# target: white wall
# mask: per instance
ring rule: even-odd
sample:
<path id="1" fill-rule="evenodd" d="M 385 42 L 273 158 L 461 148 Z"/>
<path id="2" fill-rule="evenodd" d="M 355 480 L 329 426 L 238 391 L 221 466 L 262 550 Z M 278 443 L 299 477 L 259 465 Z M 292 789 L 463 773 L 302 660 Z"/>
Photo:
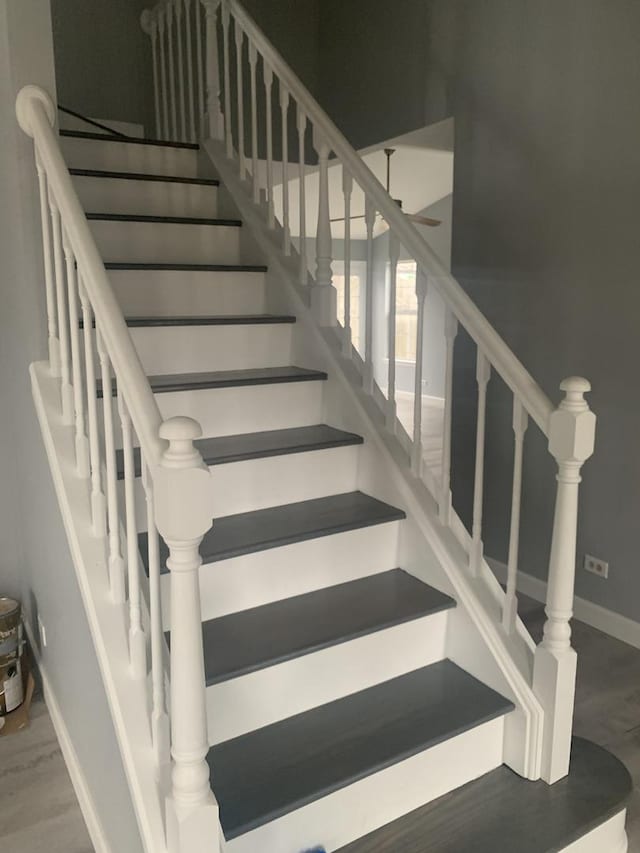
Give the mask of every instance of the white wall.
<path id="1" fill-rule="evenodd" d="M 36 634 L 36 613 L 46 625 L 47 647 L 42 650 L 42 659 L 104 829 L 114 851 L 121 853 L 139 853 L 142 849 L 111 720 L 54 493 L 30 391 L 28 364 L 46 355 L 45 313 L 38 203 L 32 141 L 21 132 L 15 119 L 15 96 L 25 83 L 37 83 L 55 96 L 50 12 L 48 0 L 0 0 L 0 231 L 0 295 L 2 302 L 0 317 L 0 493 L 0 591 L 15 594 L 23 601 L 26 617 Z"/>

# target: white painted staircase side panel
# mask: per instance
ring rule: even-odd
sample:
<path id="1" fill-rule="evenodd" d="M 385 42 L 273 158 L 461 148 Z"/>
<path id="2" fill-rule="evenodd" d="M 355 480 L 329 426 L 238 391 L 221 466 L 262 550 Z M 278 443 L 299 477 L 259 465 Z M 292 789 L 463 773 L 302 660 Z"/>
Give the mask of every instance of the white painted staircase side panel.
<path id="1" fill-rule="evenodd" d="M 161 216 L 213 217 L 217 215 L 218 190 L 215 186 L 174 182 L 141 180 L 87 176 L 72 176 L 73 183 L 83 208 L 87 211 L 107 213 L 156 215 Z"/>
<path id="2" fill-rule="evenodd" d="M 198 150 L 109 140 L 100 140 L 61 136 L 60 141 L 65 161 L 69 167 L 115 171 L 122 171 L 188 177 L 196 177 L 198 168 L 197 151 Z"/>
<path id="3" fill-rule="evenodd" d="M 349 492 L 356 490 L 358 450 L 358 445 L 233 462 L 210 466 L 212 474 L 211 517 L 215 518 Z M 142 482 L 138 478 L 135 489 L 136 517 L 139 533 L 147 529 L 145 496 Z M 121 480 L 118 488 L 124 501 L 124 484 Z"/>
<path id="4" fill-rule="evenodd" d="M 265 310 L 265 272 L 229 271 L 155 270 L 109 270 L 108 275 L 119 303 L 125 316 L 185 316 L 260 313 Z"/>
<path id="5" fill-rule="evenodd" d="M 292 323 L 256 324 L 250 324 L 132 327 L 130 332 L 146 373 L 150 375 L 203 371 L 244 369 L 256 367 L 275 367 L 290 363 L 291 355 Z"/>
<path id="6" fill-rule="evenodd" d="M 241 228 L 236 226 L 212 225 L 199 225 L 179 223 L 97 220 L 90 220 L 89 224 L 101 255 L 105 261 L 124 261 L 134 263 L 240 264 L 243 260 L 240 246 Z M 245 257 L 244 262 L 250 261 Z"/>
<path id="7" fill-rule="evenodd" d="M 206 693 L 209 742 L 213 745 L 378 684 L 443 659 L 448 611 L 442 611 L 345 642 L 208 687 Z"/>
<path id="8" fill-rule="evenodd" d="M 502 762 L 503 717 L 483 724 L 330 794 L 226 843 L 225 853 L 299 853 L 321 845 L 330 853 L 380 827 L 498 767 Z"/>
<path id="9" fill-rule="evenodd" d="M 394 521 L 370 527 L 334 534 L 235 557 L 201 566 L 199 571 L 200 579 L 202 618 L 206 620 L 380 573 L 396 566 L 399 522 Z M 169 574 L 161 576 L 161 587 L 164 624 L 167 629 L 170 625 Z"/>

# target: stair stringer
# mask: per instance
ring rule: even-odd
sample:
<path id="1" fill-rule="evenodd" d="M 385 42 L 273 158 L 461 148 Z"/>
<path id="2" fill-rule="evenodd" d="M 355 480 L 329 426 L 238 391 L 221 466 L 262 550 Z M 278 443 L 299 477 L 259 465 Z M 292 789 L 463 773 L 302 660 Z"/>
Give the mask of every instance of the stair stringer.
<path id="1" fill-rule="evenodd" d="M 337 427 L 361 434 L 366 441 L 359 454 L 358 487 L 402 508 L 407 514 L 400 552 L 404 567 L 418 578 L 455 597 L 458 603 L 457 615 L 448 634 L 447 653 L 466 670 L 512 700 L 517 709 L 505 719 L 504 762 L 517 773 L 531 780 L 540 779 L 543 711 L 530 685 L 529 649 L 520 635 L 508 636 L 501 630 L 497 602 L 489 609 L 493 597 L 481 580 L 471 578 L 464 568 L 467 558 L 456 536 L 438 521 L 437 506 L 425 486 L 412 475 L 399 442 L 384 429 L 384 416 L 363 390 L 359 374 L 353 363 L 343 358 L 337 329 L 319 327 L 309 306 L 309 290 L 298 283 L 299 257 L 293 248 L 289 258 L 282 251 L 282 229 L 268 229 L 266 205 L 253 203 L 250 182 L 240 180 L 235 162 L 226 157 L 224 145 L 214 140 L 207 140 L 204 147 L 253 239 L 264 254 L 269 267 L 267 278 L 267 309 L 294 313 L 297 318 L 293 359 L 327 371 L 329 376 L 325 391 L 324 412 L 326 421 Z"/>
<path id="2" fill-rule="evenodd" d="M 75 462 L 74 427 L 62 425 L 59 410 L 59 380 L 51 376 L 47 362 L 37 362 L 30 366 L 32 394 L 73 564 L 102 678 L 144 849 L 148 853 L 166 853 L 164 814 L 165 779 L 159 777 L 155 762 L 149 719 L 149 686 L 147 680 L 136 680 L 130 675 L 128 641 L 128 620 L 126 606 L 114 603 L 109 592 L 107 556 L 104 537 L 95 537 L 92 531 L 90 496 L 90 480 L 77 477 Z M 148 624 L 146 605 L 143 597 L 143 620 Z"/>

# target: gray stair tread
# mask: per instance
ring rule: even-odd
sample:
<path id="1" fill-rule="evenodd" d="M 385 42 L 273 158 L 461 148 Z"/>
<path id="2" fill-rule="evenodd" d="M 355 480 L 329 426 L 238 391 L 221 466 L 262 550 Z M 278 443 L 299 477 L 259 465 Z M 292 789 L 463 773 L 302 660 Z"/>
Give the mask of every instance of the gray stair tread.
<path id="1" fill-rule="evenodd" d="M 140 181 L 164 183 L 175 183 L 216 187 L 220 184 L 219 180 L 206 178 L 171 176 L 147 173 L 114 171 L 96 169 L 70 168 L 69 172 L 72 176 L 81 177 L 92 177 L 110 179 Z"/>
<path id="2" fill-rule="evenodd" d="M 205 272 L 238 272 L 263 273 L 267 271 L 267 265 L 251 264 L 202 264 L 180 263 L 169 263 L 123 262 L 107 261 L 104 268 L 110 271 L 172 271 Z"/>
<path id="3" fill-rule="evenodd" d="M 363 444 L 363 440 L 361 436 L 322 424 L 310 426 L 199 439 L 194 442 L 207 465 L 218 465 L 254 459 L 334 448 L 343 446 Z M 124 473 L 123 454 L 119 449 L 116 453 L 118 478 L 122 479 Z M 139 448 L 134 448 L 135 474 L 139 477 L 141 472 Z"/>
<path id="4" fill-rule="evenodd" d="M 218 518 L 203 539 L 200 550 L 203 562 L 208 563 L 334 534 L 403 519 L 406 515 L 403 511 L 358 491 L 355 491 Z M 147 554 L 147 533 L 140 533 L 139 544 L 142 557 L 146 566 Z M 168 553 L 165 543 L 160 539 L 160 553 L 162 572 L 167 571 L 165 565 Z"/>
<path id="5" fill-rule="evenodd" d="M 324 372 L 293 366 L 255 368 L 238 370 L 180 373 L 148 376 L 153 393 L 166 393 L 171 392 L 257 385 L 326 380 L 328 375 Z M 102 384 L 97 382 L 97 396 L 102 397 Z"/>
<path id="6" fill-rule="evenodd" d="M 289 315 L 261 314 L 249 314 L 245 315 L 202 315 L 170 316 L 142 316 L 126 317 L 127 326 L 137 328 L 146 327 L 221 325 L 258 325 L 291 324 L 296 322 L 295 316 Z"/>
<path id="7" fill-rule="evenodd" d="M 552 853 L 563 849 L 619 812 L 624 807 L 632 789 L 632 781 L 624 765 L 606 750 L 580 738 L 573 738 L 570 775 L 551 786 L 542 781 L 528 782 L 505 767 L 501 767 L 340 849 L 337 853 L 495 853 L 499 851 L 523 853 Z"/>
<path id="8" fill-rule="evenodd" d="M 122 214 L 94 212 L 90 212 L 85 214 L 88 221 L 105 221 L 128 222 L 163 224 L 198 225 L 217 227 L 221 226 L 226 227 L 242 227 L 242 223 L 239 219 L 199 217 L 173 216 L 167 216 L 139 214 Z"/>
<path id="9" fill-rule="evenodd" d="M 92 132 L 60 129 L 59 134 L 62 137 L 88 139 L 103 142 L 109 142 L 133 144 L 162 147 L 176 148 L 192 150 L 199 150 L 199 145 L 196 143 L 188 143 L 169 140 L 162 140 L 147 138 L 134 137 L 122 135 L 111 135 Z"/>
<path id="10" fill-rule="evenodd" d="M 383 629 L 432 614 L 455 606 L 454 600 L 398 568 L 393 570 L 267 604 L 207 621 L 203 625 L 206 683 L 211 685 Z"/>
<path id="11" fill-rule="evenodd" d="M 513 709 L 512 703 L 481 683 L 447 659 L 212 747 L 208 754 L 213 788 L 220 807 L 220 818 L 225 837 L 229 840 L 485 722 L 503 715 Z"/>

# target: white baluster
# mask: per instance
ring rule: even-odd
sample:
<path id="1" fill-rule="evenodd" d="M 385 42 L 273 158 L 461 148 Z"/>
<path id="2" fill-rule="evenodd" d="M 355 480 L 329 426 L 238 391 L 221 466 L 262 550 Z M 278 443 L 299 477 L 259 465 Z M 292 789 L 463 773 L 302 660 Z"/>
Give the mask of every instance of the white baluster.
<path id="1" fill-rule="evenodd" d="M 244 180 L 246 172 L 245 133 L 244 124 L 243 59 L 243 32 L 237 20 L 234 20 L 234 33 L 236 49 L 237 104 L 238 143 L 239 165 L 239 172 L 241 180 Z"/>
<path id="2" fill-rule="evenodd" d="M 159 139 L 161 132 L 160 105 L 159 94 L 159 84 L 157 62 L 157 23 L 154 13 L 149 9 L 144 9 L 141 15 L 140 21 L 142 30 L 149 36 L 151 44 L 152 56 L 152 68 L 154 91 L 154 99 L 155 133 Z"/>
<path id="3" fill-rule="evenodd" d="M 396 331 L 397 267 L 399 258 L 400 246 L 399 241 L 394 232 L 389 230 L 389 295 L 388 318 L 388 372 L 387 395 L 386 424 L 389 431 L 395 431 L 396 421 L 396 403 L 395 399 L 396 381 Z"/>
<path id="4" fill-rule="evenodd" d="M 271 68 L 263 60 L 263 74 L 265 93 L 266 117 L 266 153 L 267 161 L 266 165 L 267 173 L 267 193 L 268 215 L 268 225 L 272 230 L 275 226 L 274 200 L 273 195 L 274 190 L 273 165 L 273 126 L 272 103 L 272 91 L 273 73 Z"/>
<path id="5" fill-rule="evenodd" d="M 336 309 L 337 305 L 336 292 L 332 282 L 332 244 L 328 179 L 328 158 L 330 149 L 324 138 L 316 136 L 313 141 L 319 158 L 319 189 L 318 218 L 316 242 L 316 267 L 315 280 L 311 292 L 311 307 L 314 312 L 319 323 L 323 326 L 331 326 L 336 325 Z"/>
<path id="6" fill-rule="evenodd" d="M 96 326 L 96 340 L 101 369 L 104 429 L 105 460 L 107 493 L 108 538 L 109 552 L 108 564 L 110 593 L 114 603 L 121 604 L 125 602 L 125 568 L 122 554 L 117 486 L 117 472 L 114 431 L 112 377 L 110 361 L 99 328 Z"/>
<path id="7" fill-rule="evenodd" d="M 177 114 L 178 110 L 176 92 L 176 81 L 174 51 L 173 28 L 174 9 L 172 0 L 169 0 L 166 7 L 167 29 L 169 69 L 169 87 L 172 140 L 178 140 L 178 118 Z"/>
<path id="8" fill-rule="evenodd" d="M 578 495 L 582 464 L 593 454 L 595 435 L 595 417 L 583 396 L 591 389 L 588 381 L 577 376 L 563 381 L 560 387 L 565 393 L 565 398 L 551 416 L 549 427 L 549 450 L 558 463 L 557 490 L 545 612 L 547 617 L 543 639 L 535 652 L 533 688 L 545 711 L 542 771 L 542 779 L 551 784 L 567 775 L 569 767 L 577 657 L 570 643 L 575 580 Z"/>
<path id="9" fill-rule="evenodd" d="M 218 850 L 219 827 L 217 806 L 210 787 L 209 770 L 206 758 L 209 749 L 207 727 L 199 578 L 200 558 L 199 547 L 204 535 L 211 527 L 210 475 L 192 441 L 201 435 L 200 425 L 188 418 L 172 418 L 161 425 L 159 436 L 169 442 L 155 476 L 156 519 L 158 529 L 169 549 L 167 564 L 171 574 L 171 680 L 172 788 L 167 800 L 167 844 L 169 853 L 210 853 Z"/>
<path id="10" fill-rule="evenodd" d="M 227 2 L 223 0 L 222 5 L 223 47 L 224 79 L 224 125 L 226 148 L 226 154 L 229 159 L 233 159 L 232 117 L 231 104 L 230 67 L 229 42 L 229 30 L 230 14 Z"/>
<path id="11" fill-rule="evenodd" d="M 222 140 L 224 136 L 224 121 L 220 105 L 220 80 L 217 31 L 217 17 L 220 0 L 201 0 L 205 8 L 206 18 L 206 68 L 208 129 L 210 139 Z"/>
<path id="12" fill-rule="evenodd" d="M 502 625 L 508 633 L 514 632 L 517 616 L 517 579 L 522 481 L 523 452 L 524 436 L 528 425 L 528 415 L 519 399 L 514 395 L 513 408 L 514 453 L 511 514 L 506 593 L 503 609 Z"/>
<path id="13" fill-rule="evenodd" d="M 51 193 L 49 193 L 49 202 L 51 214 L 54 264 L 56 288 L 57 313 L 58 319 L 60 342 L 61 392 L 61 406 L 63 422 L 67 425 L 72 425 L 74 421 L 73 406 L 73 389 L 71 385 L 68 317 L 66 309 L 65 284 L 65 276 L 62 257 L 62 243 L 60 213 Z"/>
<path id="14" fill-rule="evenodd" d="M 373 233 L 376 213 L 373 204 L 365 197 L 365 222 L 367 238 L 366 245 L 366 284 L 365 307 L 365 352 L 363 382 L 364 391 L 369 394 L 373 394 L 374 384 L 373 351 L 373 274 L 374 270 L 373 253 Z"/>
<path id="15" fill-rule="evenodd" d="M 282 153 L 282 186 L 283 208 L 283 251 L 285 256 L 289 256 L 291 252 L 289 216 L 289 195 L 288 172 L 288 124 L 289 92 L 281 81 L 279 81 L 279 89 L 281 113 Z"/>
<path id="16" fill-rule="evenodd" d="M 423 373 L 424 341 L 425 306 L 426 302 L 428 280 L 427 275 L 421 268 L 417 267 L 416 276 L 417 320 L 416 343 L 416 354 L 414 388 L 414 408 L 413 441 L 411 456 L 411 466 L 413 474 L 420 478 L 422 474 L 422 381 Z"/>
<path id="17" fill-rule="evenodd" d="M 186 99 L 184 73 L 184 59 L 182 29 L 182 0 L 174 0 L 175 8 L 176 32 L 176 37 L 178 48 L 178 70 L 179 108 L 181 135 L 180 138 L 183 142 L 187 140 L 187 120 Z"/>
<path id="18" fill-rule="evenodd" d="M 298 151 L 299 173 L 299 229 L 300 237 L 299 246 L 300 256 L 299 279 L 302 285 L 308 285 L 307 252 L 306 215 L 306 186 L 305 139 L 307 124 L 307 117 L 298 103 L 297 111 Z"/>
<path id="19" fill-rule="evenodd" d="M 96 372 L 92 336 L 93 315 L 86 291 L 80 273 L 78 282 L 82 313 L 85 368 L 89 441 L 89 454 L 91 478 L 91 494 L 92 528 L 94 536 L 100 538 L 106 535 L 106 502 L 101 483 L 102 479 L 97 410 Z"/>
<path id="20" fill-rule="evenodd" d="M 448 306 L 445 310 L 445 345 L 446 349 L 445 364 L 445 400 L 443 424 L 443 442 L 441 476 L 441 493 L 439 503 L 439 518 L 442 524 L 449 525 L 452 504 L 451 485 L 451 446 L 453 387 L 453 373 L 454 345 L 459 323 Z"/>
<path id="21" fill-rule="evenodd" d="M 260 193 L 258 167 L 257 94 L 256 72 L 257 60 L 257 52 L 255 47 L 251 41 L 248 42 L 250 73 L 251 109 L 251 142 L 252 162 L 253 202 L 258 205 L 260 198 Z"/>
<path id="22" fill-rule="evenodd" d="M 476 376 L 478 388 L 478 398 L 474 487 L 472 537 L 470 560 L 471 571 L 475 575 L 479 575 L 483 554 L 482 529 L 484 470 L 486 411 L 486 399 L 487 385 L 490 378 L 491 370 L 491 365 L 478 347 Z"/>
<path id="23" fill-rule="evenodd" d="M 205 125 L 205 75 L 203 57 L 203 39 L 202 16 L 202 9 L 198 0 L 196 0 L 194 11 L 196 30 L 197 77 L 196 78 L 198 94 L 198 101 L 199 117 L 198 121 L 200 136 L 204 137 L 206 132 Z"/>
<path id="24" fill-rule="evenodd" d="M 71 345 L 71 362 L 73 381 L 73 405 L 75 416 L 75 439 L 76 469 L 79 477 L 86 479 L 89 475 L 89 447 L 88 440 L 85 430 L 85 422 L 84 401 L 82 389 L 82 377 L 80 347 L 80 334 L 76 287 L 76 268 L 75 257 L 69 241 L 67 231 L 63 227 L 62 236 L 66 267 L 67 289 L 67 299 L 69 311 L 69 322 Z"/>
<path id="25" fill-rule="evenodd" d="M 158 11 L 158 27 L 160 52 L 161 85 L 163 122 L 162 123 L 164 138 L 168 140 L 170 138 L 169 115 L 168 87 L 167 76 L 167 64 L 165 35 L 166 27 L 166 9 L 160 8 Z"/>
<path id="26" fill-rule="evenodd" d="M 342 184 L 344 200 L 344 319 L 342 346 L 343 355 L 350 360 L 352 353 L 351 308 L 351 206 L 351 198 L 353 187 L 353 178 L 343 165 L 342 170 Z"/>
<path id="27" fill-rule="evenodd" d="M 134 678 L 142 678 L 146 676 L 147 669 L 146 652 L 146 641 L 142 623 L 139 562 L 135 505 L 135 474 L 132 424 L 127 403 L 120 389 L 117 399 L 122 432 L 124 471 L 125 514 L 127 551 L 127 570 L 129 605 L 129 646 L 131 671 Z"/>
<path id="28" fill-rule="evenodd" d="M 58 334 L 55 300 L 55 290 L 52 257 L 50 215 L 46 177 L 37 149 L 35 153 L 39 187 L 41 221 L 45 279 L 45 288 L 47 312 L 49 365 L 52 375 L 57 377 L 61 376 L 60 357 L 60 345 Z"/>
<path id="29" fill-rule="evenodd" d="M 157 767 L 161 769 L 161 775 L 170 762 L 170 740 L 169 719 L 166 708 L 165 695 L 164 650 L 165 645 L 162 618 L 160 579 L 160 564 L 158 534 L 156 526 L 154 488 L 151 473 L 141 450 L 141 472 L 146 501 L 147 515 L 150 629 L 150 637 L 152 688 L 152 736 Z"/>
<path id="30" fill-rule="evenodd" d="M 186 39 L 187 70 L 188 90 L 189 118 L 189 140 L 194 143 L 197 139 L 196 130 L 196 107 L 194 77 L 191 14 L 191 6 L 192 0 L 183 0 L 184 4 Z M 196 14 L 199 14 L 199 7 L 196 5 Z"/>

